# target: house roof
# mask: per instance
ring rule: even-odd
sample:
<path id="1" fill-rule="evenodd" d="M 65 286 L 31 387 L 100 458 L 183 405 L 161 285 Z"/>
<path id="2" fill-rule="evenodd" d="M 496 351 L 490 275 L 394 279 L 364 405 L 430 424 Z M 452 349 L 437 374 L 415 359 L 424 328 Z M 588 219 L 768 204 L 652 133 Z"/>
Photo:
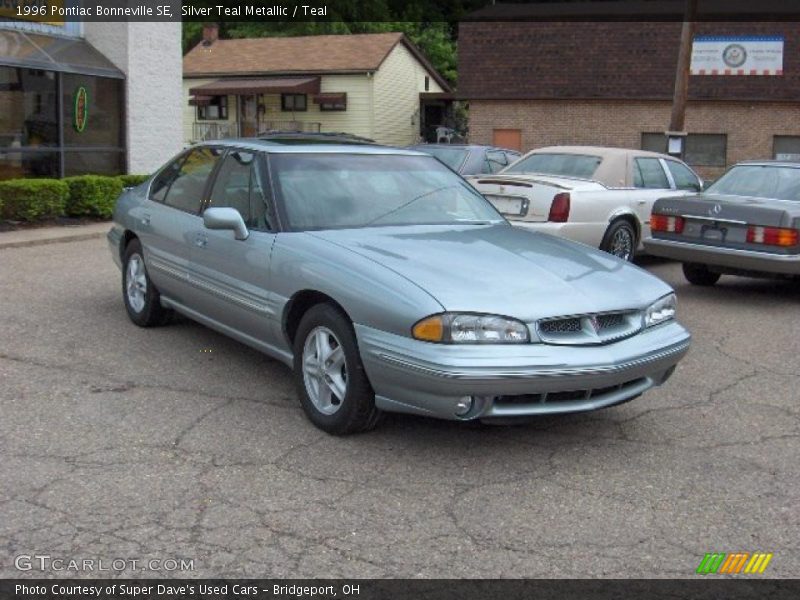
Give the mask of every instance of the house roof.
<path id="1" fill-rule="evenodd" d="M 459 97 L 467 100 L 490 99 L 504 100 L 575 99 L 670 100 L 673 94 L 681 27 L 680 22 L 623 22 L 551 21 L 487 22 L 470 21 L 460 23 L 458 49 Z M 783 76 L 691 76 L 689 86 L 689 100 L 775 101 L 796 102 L 800 96 L 800 29 L 795 22 L 698 22 L 695 34 L 721 36 L 783 36 Z"/>
<path id="2" fill-rule="evenodd" d="M 283 74 L 310 74 L 355 73 L 376 71 L 396 45 L 403 44 L 430 73 L 443 89 L 450 92 L 450 87 L 415 45 L 399 32 L 388 33 L 230 39 L 219 39 L 210 44 L 201 42 L 185 55 L 183 61 L 183 77 L 258 76 Z"/>

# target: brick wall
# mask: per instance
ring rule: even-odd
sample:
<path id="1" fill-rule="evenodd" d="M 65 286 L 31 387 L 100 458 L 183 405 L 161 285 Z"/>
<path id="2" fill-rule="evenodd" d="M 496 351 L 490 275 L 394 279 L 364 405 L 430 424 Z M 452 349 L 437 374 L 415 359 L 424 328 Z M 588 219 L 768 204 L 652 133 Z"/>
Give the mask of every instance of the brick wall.
<path id="1" fill-rule="evenodd" d="M 587 100 L 471 100 L 469 110 L 470 142 L 492 144 L 492 129 L 521 129 L 523 151 L 549 145 L 596 145 L 641 148 L 641 133 L 665 131 L 669 122 L 671 102 L 656 101 Z M 685 129 L 690 133 L 727 133 L 727 160 L 729 165 L 743 160 L 772 158 L 774 135 L 800 135 L 800 105 L 782 103 L 723 102 L 693 102 L 687 108 Z M 697 166 L 696 170 L 705 178 L 714 178 L 722 172 L 721 168 Z"/>

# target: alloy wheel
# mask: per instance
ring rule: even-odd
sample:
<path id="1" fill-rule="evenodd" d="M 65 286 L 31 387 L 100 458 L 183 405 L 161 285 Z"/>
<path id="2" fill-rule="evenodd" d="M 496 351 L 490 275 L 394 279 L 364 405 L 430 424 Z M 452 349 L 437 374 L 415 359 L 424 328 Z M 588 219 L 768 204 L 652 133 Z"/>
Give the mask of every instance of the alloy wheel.
<path id="1" fill-rule="evenodd" d="M 303 378 L 307 394 L 315 408 L 320 412 L 326 415 L 332 415 L 340 409 L 347 393 L 347 367 L 343 347 L 332 331 L 325 326 L 318 326 L 309 333 L 304 344 L 302 359 Z"/>
<path id="2" fill-rule="evenodd" d="M 631 233 L 626 227 L 621 227 L 614 232 L 611 242 L 611 254 L 627 261 L 631 259 L 633 251 L 633 238 Z"/>
<path id="3" fill-rule="evenodd" d="M 126 291 L 128 302 L 131 308 L 137 313 L 141 312 L 145 306 L 147 290 L 147 282 L 143 258 L 138 254 L 134 254 L 128 259 L 126 282 Z"/>

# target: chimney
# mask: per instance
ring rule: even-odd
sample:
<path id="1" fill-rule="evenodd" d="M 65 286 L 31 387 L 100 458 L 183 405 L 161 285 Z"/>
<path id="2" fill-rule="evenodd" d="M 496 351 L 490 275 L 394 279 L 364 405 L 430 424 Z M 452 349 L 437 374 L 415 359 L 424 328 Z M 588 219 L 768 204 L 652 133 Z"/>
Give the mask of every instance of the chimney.
<path id="1" fill-rule="evenodd" d="M 210 23 L 208 24 L 204 24 L 203 31 L 203 46 L 209 46 L 219 39 L 219 28 L 218 24 L 214 23 Z"/>

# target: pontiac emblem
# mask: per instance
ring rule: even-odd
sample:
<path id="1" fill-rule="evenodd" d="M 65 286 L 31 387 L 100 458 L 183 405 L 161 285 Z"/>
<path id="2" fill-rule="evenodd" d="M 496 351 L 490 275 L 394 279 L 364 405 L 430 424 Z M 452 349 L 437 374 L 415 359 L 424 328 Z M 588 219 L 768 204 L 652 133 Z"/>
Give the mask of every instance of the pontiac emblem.
<path id="1" fill-rule="evenodd" d="M 596 334 L 600 331 L 600 326 L 598 318 L 594 315 L 589 316 L 589 321 L 593 328 Z"/>

